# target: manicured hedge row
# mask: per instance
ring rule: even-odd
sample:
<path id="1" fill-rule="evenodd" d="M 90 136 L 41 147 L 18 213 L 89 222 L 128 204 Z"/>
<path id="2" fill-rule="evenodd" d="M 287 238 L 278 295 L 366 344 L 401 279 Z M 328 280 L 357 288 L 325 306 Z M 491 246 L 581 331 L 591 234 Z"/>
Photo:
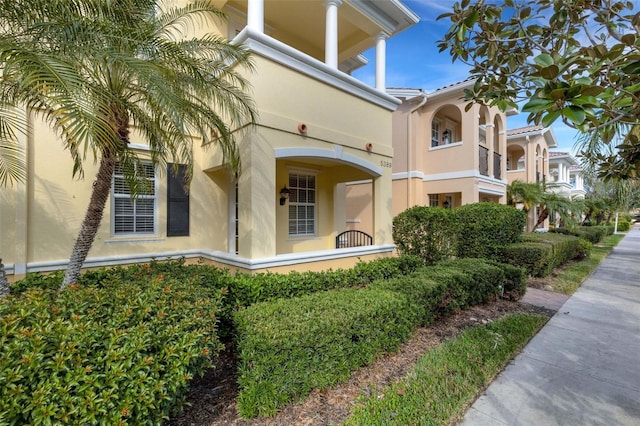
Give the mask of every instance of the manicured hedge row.
<path id="1" fill-rule="evenodd" d="M 593 244 L 597 244 L 603 240 L 605 236 L 612 235 L 614 228 L 613 226 L 608 226 L 605 225 L 601 226 L 580 226 L 570 230 L 565 228 L 557 228 L 551 231 L 557 233 L 568 235 L 573 235 L 586 240 Z"/>
<path id="2" fill-rule="evenodd" d="M 559 266 L 576 257 L 584 255 L 585 247 L 580 244 L 580 238 L 570 235 L 564 235 L 557 233 L 527 233 L 523 235 L 523 242 L 510 245 L 504 248 L 502 258 L 507 262 L 511 264 L 525 267 L 530 275 L 534 276 L 543 277 L 549 275 L 555 267 Z"/>
<path id="3" fill-rule="evenodd" d="M 8 297 L 0 302 L 0 424 L 157 424 L 182 402 L 190 379 L 211 366 L 211 356 L 222 348 L 216 335 L 217 314 L 222 296 L 220 290 L 208 289 L 193 282 L 158 278 L 147 282 L 104 281 L 102 288 L 74 286 L 61 293 L 36 289 Z"/>
<path id="4" fill-rule="evenodd" d="M 423 261 L 415 256 L 401 256 L 397 257 L 380 258 L 369 262 L 360 262 L 350 269 L 342 269 L 317 272 L 291 272 L 287 274 L 268 273 L 250 274 L 237 274 L 231 283 L 230 294 L 233 299 L 233 303 L 238 307 L 250 306 L 255 303 L 283 298 L 290 298 L 332 289 L 361 287 L 380 279 L 385 279 L 408 274 L 424 265 Z"/>
<path id="5" fill-rule="evenodd" d="M 237 347 L 240 360 L 238 383 L 241 389 L 238 399 L 238 409 L 243 417 L 275 414 L 279 408 L 291 401 L 306 396 L 313 388 L 325 388 L 347 379 L 353 370 L 372 362 L 377 353 L 395 350 L 410 334 L 413 326 L 406 308 L 407 301 L 401 294 L 373 289 L 346 289 L 317 293 L 291 299 L 281 299 L 271 302 L 259 303 L 237 312 L 235 316 L 237 328 Z"/>
<path id="6" fill-rule="evenodd" d="M 87 271 L 80 276 L 79 285 L 100 287 L 109 282 L 140 280 L 152 280 L 161 275 L 165 279 L 188 280 L 195 284 L 214 289 L 225 289 L 220 313 L 220 337 L 230 336 L 232 332 L 232 314 L 237 308 L 249 306 L 259 302 L 299 296 L 332 289 L 361 287 L 379 279 L 384 279 L 407 274 L 424 265 L 424 261 L 415 256 L 400 256 L 396 257 L 381 258 L 368 262 L 359 262 L 353 268 L 304 273 L 292 272 L 287 274 L 271 273 L 246 274 L 240 273 L 233 275 L 227 270 L 208 265 L 198 264 L 185 265 L 185 258 L 163 262 L 153 262 L 147 264 L 113 267 Z M 39 288 L 58 289 L 62 280 L 63 272 L 57 272 L 50 274 L 29 274 L 26 279 L 20 281 L 12 286 L 12 293 L 19 293 L 29 288 Z"/>
<path id="7" fill-rule="evenodd" d="M 237 344 L 240 361 L 238 407 L 242 416 L 272 415 L 284 404 L 305 396 L 313 389 L 327 387 L 347 379 L 353 370 L 372 361 L 375 355 L 381 352 L 393 350 L 408 337 L 414 326 L 429 324 L 434 318 L 497 297 L 505 283 L 505 274 L 501 267 L 489 264 L 478 258 L 448 261 L 418 270 L 408 276 L 377 280 L 364 289 L 349 289 L 321 292 L 300 297 L 255 304 L 236 313 Z M 509 267 L 511 280 L 515 275 L 513 269 Z"/>
<path id="8" fill-rule="evenodd" d="M 502 256 L 502 260 L 511 264 L 520 266 L 526 270 L 528 275 L 539 277 L 543 277 L 549 275 L 553 269 L 551 260 L 552 256 L 552 248 L 549 244 L 538 242 L 523 242 L 509 245 L 503 248 Z"/>

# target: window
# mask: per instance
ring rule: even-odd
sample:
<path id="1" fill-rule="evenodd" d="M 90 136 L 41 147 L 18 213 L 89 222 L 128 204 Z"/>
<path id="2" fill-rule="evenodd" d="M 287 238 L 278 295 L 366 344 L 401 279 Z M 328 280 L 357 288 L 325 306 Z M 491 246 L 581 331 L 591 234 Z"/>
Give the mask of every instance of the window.
<path id="1" fill-rule="evenodd" d="M 312 175 L 297 173 L 291 173 L 289 176 L 289 188 L 290 192 L 289 199 L 289 236 L 307 236 L 316 234 L 316 177 Z"/>
<path id="2" fill-rule="evenodd" d="M 439 144 L 440 140 L 440 123 L 437 121 L 433 121 L 432 124 L 432 137 L 431 146 L 436 148 Z"/>
<path id="3" fill-rule="evenodd" d="M 438 207 L 439 205 L 439 195 L 437 194 L 429 194 L 429 206 L 432 207 Z"/>
<path id="4" fill-rule="evenodd" d="M 189 236 L 189 195 L 185 188 L 185 181 L 186 165 L 177 165 L 177 170 L 174 170 L 174 165 L 169 163 L 167 173 L 168 178 L 167 185 L 167 236 Z"/>
<path id="5" fill-rule="evenodd" d="M 142 163 L 140 169 L 136 168 L 136 173 L 141 174 L 147 184 L 140 190 L 140 194 L 134 199 L 131 198 L 131 192 L 128 184 L 125 180 L 122 169 L 120 164 L 118 163 L 115 170 L 112 185 L 112 225 L 114 234 L 155 234 L 155 228 L 156 192 L 155 172 L 153 166 L 147 163 Z"/>

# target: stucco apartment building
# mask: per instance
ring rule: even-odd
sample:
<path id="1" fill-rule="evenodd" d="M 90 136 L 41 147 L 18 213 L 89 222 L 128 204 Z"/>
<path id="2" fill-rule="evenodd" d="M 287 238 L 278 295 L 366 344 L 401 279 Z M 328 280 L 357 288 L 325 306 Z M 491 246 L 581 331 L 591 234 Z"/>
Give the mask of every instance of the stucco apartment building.
<path id="1" fill-rule="evenodd" d="M 558 146 L 556 138 L 551 128 L 547 128 L 540 126 L 528 126 L 507 131 L 507 176 L 509 184 L 517 180 L 527 183 L 544 183 L 549 191 L 553 191 L 567 198 L 584 198 L 585 192 L 582 169 L 577 160 L 569 152 L 556 152 L 550 150 Z M 536 207 L 530 212 L 527 225 L 530 230 L 533 226 L 537 216 Z M 549 226 L 547 221 L 544 226 Z"/>
<path id="2" fill-rule="evenodd" d="M 394 153 L 392 167 L 393 191 L 392 210 L 394 216 L 412 206 L 419 205 L 452 208 L 476 202 L 487 201 L 506 203 L 507 169 L 507 116 L 516 111 L 502 112 L 497 108 L 474 104 L 466 111 L 467 101 L 463 100 L 464 90 L 473 86 L 475 80 L 466 80 L 427 93 L 420 89 L 388 89 L 387 93 L 403 101 L 393 115 L 393 145 Z M 357 181 L 346 184 L 347 200 L 347 228 L 367 231 L 371 229 L 371 211 L 367 196 L 371 191 L 371 182 Z"/>
<path id="3" fill-rule="evenodd" d="M 391 235 L 393 173 L 392 114 L 403 102 L 385 92 L 385 40 L 418 22 L 419 17 L 398 0 L 311 0 L 301 1 L 253 0 L 214 0 L 214 4 L 227 13 L 228 21 L 203 30 L 246 44 L 253 54 L 255 71 L 248 75 L 259 116 L 257 125 L 238 143 L 243 165 L 239 177 L 231 174 L 215 148 L 194 147 L 194 175 L 188 197 L 182 196 L 182 218 L 170 218 L 177 184 L 151 165 L 145 170 L 155 189 L 151 194 L 129 201 L 120 176 L 116 175 L 103 222 L 84 266 L 89 267 L 140 262 L 171 257 L 203 258 L 212 263 L 245 271 L 305 269 L 319 269 L 352 265 L 359 259 L 390 255 L 394 247 Z M 87 163 L 85 180 L 73 181 L 71 157 L 37 114 L 32 114 L 32 128 L 25 140 L 28 179 L 26 183 L 0 190 L 0 254 L 11 279 L 32 271 L 49 271 L 65 267 L 85 211 L 95 170 Z M 336 248 L 336 236 L 346 228 L 345 183 L 366 180 L 371 183 L 371 239 L 365 246 Z M 359 54 L 374 45 L 376 50 L 376 87 L 365 85 L 348 74 L 367 61 Z M 149 151 L 143 139 L 132 145 L 141 152 Z M 455 129 L 468 138 L 468 131 L 460 127 Z"/>

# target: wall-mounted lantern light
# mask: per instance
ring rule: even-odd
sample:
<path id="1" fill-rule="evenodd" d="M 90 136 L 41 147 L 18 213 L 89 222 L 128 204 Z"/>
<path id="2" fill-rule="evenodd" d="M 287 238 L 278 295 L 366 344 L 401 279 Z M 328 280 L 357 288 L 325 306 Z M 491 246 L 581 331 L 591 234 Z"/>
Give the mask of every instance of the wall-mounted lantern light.
<path id="1" fill-rule="evenodd" d="M 290 190 L 285 185 L 280 191 L 280 196 L 279 203 L 281 206 L 285 205 L 286 201 L 288 198 L 290 194 Z"/>
<path id="2" fill-rule="evenodd" d="M 445 200 L 443 204 L 443 207 L 446 209 L 448 209 L 450 205 L 449 201 L 447 201 Z"/>

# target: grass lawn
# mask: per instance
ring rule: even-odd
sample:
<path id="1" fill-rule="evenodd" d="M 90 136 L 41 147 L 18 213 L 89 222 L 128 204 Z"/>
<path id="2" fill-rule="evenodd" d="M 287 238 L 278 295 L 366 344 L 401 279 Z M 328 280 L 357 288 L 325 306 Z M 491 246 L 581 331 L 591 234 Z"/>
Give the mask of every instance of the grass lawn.
<path id="1" fill-rule="evenodd" d="M 442 425 L 449 424 L 463 415 L 467 407 L 474 399 L 537 332 L 548 319 L 544 316 L 524 314 L 513 314 L 487 325 L 474 327 L 466 330 L 457 337 L 426 353 L 416 364 L 405 380 L 383 389 L 363 401 L 354 411 L 352 416 L 346 421 L 344 425 Z"/>
<path id="2" fill-rule="evenodd" d="M 554 291 L 569 295 L 573 294 L 581 284 L 612 250 L 625 235 L 620 234 L 608 236 L 601 242 L 593 247 L 591 254 L 588 258 L 578 262 L 574 262 L 565 268 L 555 276 L 550 285 L 552 286 Z"/>

